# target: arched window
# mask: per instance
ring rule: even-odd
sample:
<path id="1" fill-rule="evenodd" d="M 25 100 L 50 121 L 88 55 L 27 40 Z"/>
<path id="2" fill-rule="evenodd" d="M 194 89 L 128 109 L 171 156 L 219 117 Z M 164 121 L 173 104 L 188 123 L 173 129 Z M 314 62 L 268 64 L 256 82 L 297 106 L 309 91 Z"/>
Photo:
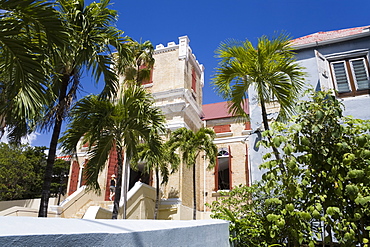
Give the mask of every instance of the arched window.
<path id="1" fill-rule="evenodd" d="M 216 161 L 215 172 L 215 191 L 222 190 L 231 190 L 232 188 L 232 176 L 231 165 L 231 161 L 232 155 L 231 157 L 230 147 L 226 148 L 221 148 L 219 149 Z"/>

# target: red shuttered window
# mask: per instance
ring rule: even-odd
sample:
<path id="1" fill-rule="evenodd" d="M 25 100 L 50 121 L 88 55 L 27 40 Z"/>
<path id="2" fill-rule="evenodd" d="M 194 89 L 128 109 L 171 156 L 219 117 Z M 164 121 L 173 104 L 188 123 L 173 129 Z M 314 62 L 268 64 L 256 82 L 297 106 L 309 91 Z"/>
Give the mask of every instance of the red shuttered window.
<path id="1" fill-rule="evenodd" d="M 152 77 L 153 75 L 153 67 L 150 71 L 150 77 L 151 78 L 142 80 L 142 83 L 143 85 L 153 83 Z M 141 70 L 145 70 L 144 69 L 148 70 L 147 66 L 146 65 L 142 65 L 138 68 Z"/>
<path id="2" fill-rule="evenodd" d="M 196 91 L 196 84 L 197 78 L 196 73 L 194 67 L 192 70 L 192 83 L 191 88 L 192 88 L 195 93 Z"/>

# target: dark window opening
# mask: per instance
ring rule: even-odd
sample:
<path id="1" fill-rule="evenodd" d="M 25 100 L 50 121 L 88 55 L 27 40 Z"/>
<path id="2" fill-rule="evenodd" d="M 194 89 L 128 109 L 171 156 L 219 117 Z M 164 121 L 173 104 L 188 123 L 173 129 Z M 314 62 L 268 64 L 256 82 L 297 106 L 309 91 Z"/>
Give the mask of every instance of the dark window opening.
<path id="1" fill-rule="evenodd" d="M 231 190 L 232 188 L 232 182 L 231 159 L 230 146 L 227 150 L 227 148 L 221 148 L 218 153 L 216 162 L 215 171 L 214 176 L 215 174 L 215 191 L 222 190 Z"/>
<path id="2" fill-rule="evenodd" d="M 229 190 L 230 188 L 230 182 L 229 171 L 230 173 L 229 166 L 229 158 L 227 157 L 218 157 L 218 190 Z"/>
<path id="3" fill-rule="evenodd" d="M 146 184 L 150 185 L 150 175 L 148 172 L 144 171 L 144 164 L 139 164 L 138 167 L 138 169 L 134 169 L 130 168 L 130 174 L 129 191 L 135 184 L 135 183 L 139 181 Z"/>

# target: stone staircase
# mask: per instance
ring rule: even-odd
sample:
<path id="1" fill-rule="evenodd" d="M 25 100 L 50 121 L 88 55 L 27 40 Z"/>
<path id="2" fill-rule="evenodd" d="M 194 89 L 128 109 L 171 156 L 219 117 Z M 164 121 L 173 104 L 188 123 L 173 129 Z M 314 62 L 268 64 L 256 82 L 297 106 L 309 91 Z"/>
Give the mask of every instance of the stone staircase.
<path id="1" fill-rule="evenodd" d="M 98 206 L 105 209 L 109 210 L 111 205 L 113 205 L 113 201 L 91 201 L 91 200 L 87 203 L 74 214 L 71 218 L 79 218 L 79 219 L 83 218 L 84 215 L 87 210 L 90 206 Z"/>

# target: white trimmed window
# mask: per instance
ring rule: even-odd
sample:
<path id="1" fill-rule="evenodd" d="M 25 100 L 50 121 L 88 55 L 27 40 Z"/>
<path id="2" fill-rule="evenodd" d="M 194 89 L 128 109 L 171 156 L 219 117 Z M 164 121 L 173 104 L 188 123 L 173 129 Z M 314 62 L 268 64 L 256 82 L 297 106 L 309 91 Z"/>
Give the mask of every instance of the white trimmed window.
<path id="1" fill-rule="evenodd" d="M 339 96 L 353 96 L 365 94 L 369 94 L 370 88 L 369 71 L 369 67 L 368 62 L 366 57 L 359 57 L 357 58 L 353 58 L 341 60 L 333 61 L 330 62 L 333 78 L 335 88 L 338 92 Z"/>

